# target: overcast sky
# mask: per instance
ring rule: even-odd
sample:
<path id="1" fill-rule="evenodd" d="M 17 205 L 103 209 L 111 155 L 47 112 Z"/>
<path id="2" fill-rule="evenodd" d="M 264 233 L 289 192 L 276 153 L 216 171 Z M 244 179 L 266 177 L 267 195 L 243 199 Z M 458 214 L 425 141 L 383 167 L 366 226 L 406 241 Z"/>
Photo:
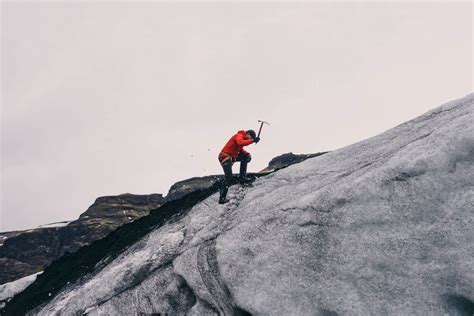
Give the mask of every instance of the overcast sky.
<path id="1" fill-rule="evenodd" d="M 1 9 L 2 143 L 2 194 L 0 231 L 23 229 L 57 221 L 75 219 L 99 196 L 129 193 L 141 194 L 158 193 L 166 194 L 173 183 L 191 177 L 222 173 L 216 157 L 227 140 L 239 129 L 257 129 L 259 118 L 272 124 L 264 127 L 261 143 L 247 147 L 253 157 L 249 171 L 262 170 L 272 157 L 288 152 L 311 153 L 336 149 L 375 135 L 444 103 L 473 92 L 473 11 L 471 3 L 369 2 L 323 3 L 228 3 L 143 2 L 139 3 L 47 2 L 4 2 Z"/>

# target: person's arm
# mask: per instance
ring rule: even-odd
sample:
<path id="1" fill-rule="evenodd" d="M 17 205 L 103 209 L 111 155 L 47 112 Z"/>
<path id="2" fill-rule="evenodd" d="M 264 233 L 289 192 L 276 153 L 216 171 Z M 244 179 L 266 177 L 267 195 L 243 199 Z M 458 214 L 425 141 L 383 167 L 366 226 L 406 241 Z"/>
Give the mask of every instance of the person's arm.
<path id="1" fill-rule="evenodd" d="M 237 144 L 242 146 L 246 146 L 251 144 L 255 141 L 252 138 L 248 139 L 244 139 L 244 138 L 240 133 L 238 136 L 237 134 L 236 140 Z"/>

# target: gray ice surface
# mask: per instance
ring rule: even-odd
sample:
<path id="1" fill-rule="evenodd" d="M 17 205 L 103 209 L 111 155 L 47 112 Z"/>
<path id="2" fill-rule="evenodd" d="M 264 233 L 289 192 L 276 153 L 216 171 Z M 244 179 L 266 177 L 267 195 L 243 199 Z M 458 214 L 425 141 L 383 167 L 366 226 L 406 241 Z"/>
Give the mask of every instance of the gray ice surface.
<path id="1" fill-rule="evenodd" d="M 230 203 L 219 206 L 217 193 L 197 205 L 182 219 L 166 225 L 152 232 L 104 268 L 80 283 L 68 287 L 35 313 L 46 315 L 58 314 L 123 315 L 161 313 L 198 315 L 207 314 L 237 314 L 243 311 L 259 315 L 458 315 L 469 313 L 474 301 L 474 93 L 444 105 L 375 137 L 289 167 L 257 180 L 252 188 L 234 186 L 229 190 Z"/>

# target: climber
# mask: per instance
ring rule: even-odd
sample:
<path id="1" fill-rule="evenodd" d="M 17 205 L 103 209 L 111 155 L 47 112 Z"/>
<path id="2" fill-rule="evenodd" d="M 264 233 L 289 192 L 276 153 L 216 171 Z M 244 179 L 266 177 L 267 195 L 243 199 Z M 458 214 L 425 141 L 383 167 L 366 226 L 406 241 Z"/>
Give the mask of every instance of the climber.
<path id="1" fill-rule="evenodd" d="M 251 154 L 242 148 L 253 143 L 258 143 L 260 139 L 256 134 L 254 130 L 240 130 L 238 133 L 231 137 L 219 154 L 218 159 L 224 171 L 224 179 L 221 186 L 219 202 L 221 205 L 230 201 L 226 199 L 227 192 L 232 180 L 232 166 L 235 161 L 239 161 L 240 163 L 239 183 L 244 184 L 249 182 L 252 180 L 247 177 L 247 165 L 251 160 Z"/>

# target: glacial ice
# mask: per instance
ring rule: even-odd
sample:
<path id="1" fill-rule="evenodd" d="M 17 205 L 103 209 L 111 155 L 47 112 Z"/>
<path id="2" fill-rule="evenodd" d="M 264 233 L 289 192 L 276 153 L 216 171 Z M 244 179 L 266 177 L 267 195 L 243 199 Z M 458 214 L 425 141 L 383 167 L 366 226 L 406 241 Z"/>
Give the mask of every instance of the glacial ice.
<path id="1" fill-rule="evenodd" d="M 372 314 L 423 315 L 464 314 L 474 305 L 474 93 L 461 99 L 453 101 L 374 137 L 292 166 L 256 180 L 252 187 L 232 186 L 229 191 L 230 204 L 218 205 L 218 193 L 195 205 L 188 214 L 153 231 L 103 268 L 64 289 L 49 302 L 36 310 L 33 314 L 48 315 L 58 314 L 123 315 L 160 313 L 185 314 L 239 313 L 289 315 L 339 314 L 344 315 Z"/>

